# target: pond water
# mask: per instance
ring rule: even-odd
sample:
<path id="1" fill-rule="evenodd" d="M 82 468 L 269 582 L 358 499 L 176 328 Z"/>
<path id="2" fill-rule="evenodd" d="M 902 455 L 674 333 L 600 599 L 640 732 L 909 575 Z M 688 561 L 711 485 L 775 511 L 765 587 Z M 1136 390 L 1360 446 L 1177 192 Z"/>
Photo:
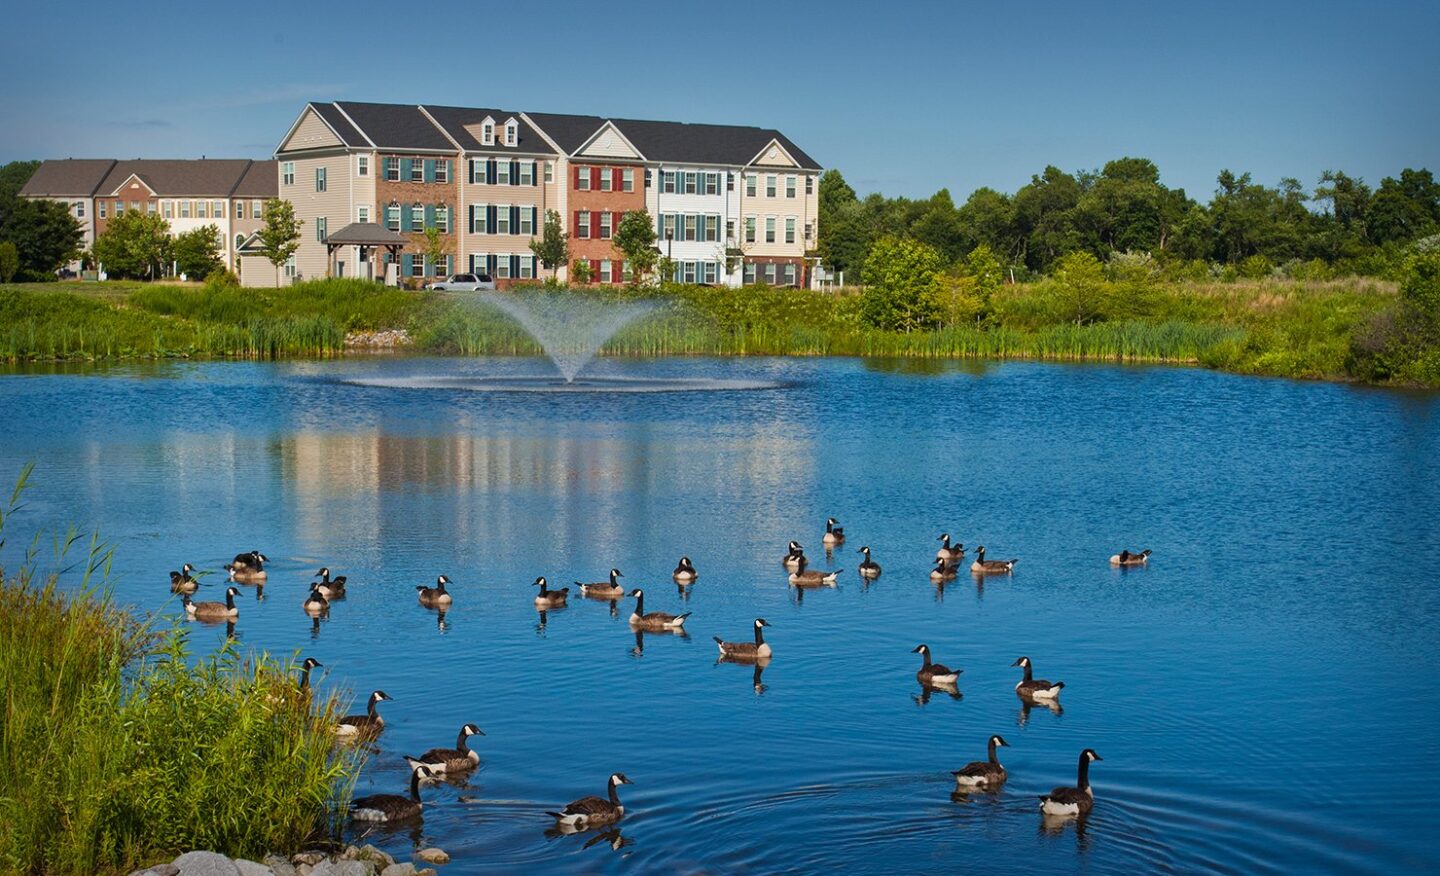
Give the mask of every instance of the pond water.
<path id="1" fill-rule="evenodd" d="M 28 506 L 13 522 L 16 534 L 77 524 L 115 542 L 118 594 L 143 609 L 177 614 L 165 573 L 187 561 L 214 571 L 238 552 L 259 548 L 272 559 L 263 595 L 246 587 L 235 634 L 245 647 L 322 660 L 321 689 L 389 692 L 386 729 L 356 793 L 404 792 L 405 755 L 452 743 L 461 724 L 478 723 L 481 765 L 464 786 L 429 789 L 423 824 L 365 837 L 400 855 L 422 842 L 449 850 L 462 870 L 782 870 L 1052 872 L 1143 870 L 1417 871 L 1436 862 L 1428 836 L 1440 775 L 1432 686 L 1440 633 L 1440 395 L 1239 377 L 1188 369 L 1023 364 L 947 365 L 829 360 L 599 360 L 591 372 L 615 378 L 735 380 L 723 391 L 640 393 L 486 393 L 446 384 L 547 373 L 533 360 L 359 359 L 324 363 L 185 363 L 86 369 L 11 369 L 0 381 L 0 473 L 8 480 L 28 460 L 37 464 Z M 686 637 L 631 632 L 631 605 L 579 600 L 541 617 L 534 608 L 533 579 L 601 581 L 613 565 L 647 592 L 646 609 L 693 612 Z M 631 777 L 620 834 L 552 836 L 544 811 L 603 788 L 614 770 Z M 1012 575 L 931 584 L 928 575 L 940 532 L 1020 562 Z M 1074 781 L 1077 754 L 1093 746 L 1094 811 L 1084 823 L 1045 824 L 1036 796 Z M 951 771 L 979 758 L 995 732 L 1011 778 L 999 794 L 953 799 Z M 1014 691 L 1017 656 L 1031 656 L 1038 676 L 1065 680 L 1062 712 L 1023 708 Z M 762 616 L 777 656 L 764 670 L 717 662 L 712 635 L 744 641 Z M 821 568 L 844 568 L 836 588 L 793 590 L 778 560 L 793 537 Z M 319 565 L 349 576 L 350 595 L 315 626 L 299 606 Z M 956 696 L 917 685 L 918 643 L 962 673 Z M 417 604 L 413 587 L 445 573 L 456 601 L 444 619 Z M 1122 548 L 1155 550 L 1148 568 L 1112 570 L 1106 559 Z M 820 544 L 826 516 L 838 517 L 850 538 L 829 560 Z M 693 558 L 701 579 L 683 595 L 669 577 L 682 553 Z M 868 585 L 854 571 L 865 544 L 885 573 Z M 195 644 L 215 645 L 225 629 L 196 625 Z"/>

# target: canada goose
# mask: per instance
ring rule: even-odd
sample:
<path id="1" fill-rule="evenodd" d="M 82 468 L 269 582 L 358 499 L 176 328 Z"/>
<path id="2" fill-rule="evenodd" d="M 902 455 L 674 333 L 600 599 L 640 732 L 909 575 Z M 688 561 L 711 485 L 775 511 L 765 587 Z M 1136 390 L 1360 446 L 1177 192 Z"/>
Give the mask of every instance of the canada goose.
<path id="1" fill-rule="evenodd" d="M 1077 782 L 1075 787 L 1055 787 L 1049 794 L 1040 796 L 1042 813 L 1053 816 L 1082 816 L 1088 814 L 1093 805 L 1093 792 L 1089 784 L 1088 769 L 1090 762 L 1103 760 L 1093 749 L 1086 748 L 1079 756 Z"/>
<path id="2" fill-rule="evenodd" d="M 634 612 L 630 615 L 629 622 L 631 626 L 647 630 L 680 630 L 692 612 L 675 615 L 663 612 L 653 612 L 645 613 L 644 608 L 644 591 L 636 587 L 628 594 L 637 600 Z"/>
<path id="3" fill-rule="evenodd" d="M 911 653 L 921 653 L 923 661 L 922 668 L 916 672 L 917 679 L 921 684 L 930 685 L 952 685 L 957 683 L 959 674 L 964 670 L 953 670 L 942 664 L 931 662 L 931 652 L 929 646 L 925 644 L 919 644 Z"/>
<path id="4" fill-rule="evenodd" d="M 942 543 L 935 556 L 936 561 L 943 561 L 950 564 L 955 564 L 963 557 L 965 552 L 963 544 L 957 543 L 952 546 L 949 533 L 944 533 L 937 539 Z"/>
<path id="5" fill-rule="evenodd" d="M 323 567 L 314 575 L 322 580 L 317 585 L 321 595 L 329 599 L 344 597 L 347 580 L 347 576 L 338 576 L 331 580 L 329 567 Z"/>
<path id="6" fill-rule="evenodd" d="M 934 582 L 943 582 L 951 580 L 955 578 L 956 574 L 954 567 L 949 561 L 942 559 L 935 560 L 935 568 L 931 570 L 929 577 Z"/>
<path id="7" fill-rule="evenodd" d="M 224 603 L 214 601 L 198 602 L 192 602 L 189 595 L 185 594 L 182 601 L 187 614 L 192 618 L 205 621 L 216 621 L 238 617 L 238 608 L 234 602 L 234 597 L 240 594 L 239 588 L 231 586 L 226 589 L 226 599 Z"/>
<path id="8" fill-rule="evenodd" d="M 311 671 L 315 668 L 324 666 L 319 661 L 311 657 L 307 657 L 301 665 L 298 688 L 302 695 L 308 696 L 310 689 L 310 679 Z"/>
<path id="9" fill-rule="evenodd" d="M 467 723 L 460 730 L 454 748 L 435 748 L 427 751 L 418 758 L 406 758 L 412 767 L 424 764 L 434 773 L 442 775 L 470 770 L 479 763 L 479 754 L 468 747 L 468 737 L 475 735 L 485 735 L 476 725 Z"/>
<path id="10" fill-rule="evenodd" d="M 392 700 L 391 696 L 377 689 L 370 695 L 366 714 L 351 715 L 341 718 L 335 728 L 335 734 L 343 736 L 373 737 L 383 731 L 384 721 L 378 712 L 378 704 L 383 701 Z"/>
<path id="11" fill-rule="evenodd" d="M 838 521 L 833 518 L 827 518 L 825 535 L 822 540 L 825 545 L 830 546 L 837 546 L 843 544 L 845 540 L 843 527 L 837 526 Z"/>
<path id="12" fill-rule="evenodd" d="M 972 572 L 984 574 L 997 573 L 1010 573 L 1019 559 L 1000 560 L 984 560 L 985 548 L 982 546 L 977 546 L 976 551 L 977 557 L 970 567 Z"/>
<path id="13" fill-rule="evenodd" d="M 764 641 L 763 628 L 771 625 L 763 618 L 756 618 L 754 622 L 754 642 L 725 642 L 718 636 L 713 638 L 718 646 L 721 657 L 736 660 L 762 660 L 770 658 L 773 652 L 770 645 Z"/>
<path id="14" fill-rule="evenodd" d="M 877 579 L 881 574 L 881 566 L 873 561 L 871 557 L 871 549 L 867 546 L 862 548 L 857 552 L 866 558 L 859 564 L 858 569 L 861 577 L 870 580 Z"/>
<path id="15" fill-rule="evenodd" d="M 579 581 L 574 582 L 582 596 L 590 598 L 605 599 L 615 599 L 624 596 L 624 588 L 618 583 L 617 579 L 625 576 L 617 569 L 610 570 L 608 583 L 583 583 Z"/>
<path id="16" fill-rule="evenodd" d="M 177 593 L 193 593 L 197 590 L 200 582 L 198 578 L 194 573 L 196 568 L 191 564 L 185 563 L 179 572 L 173 571 L 169 573 L 170 577 L 171 591 Z"/>
<path id="17" fill-rule="evenodd" d="M 988 742 L 988 760 L 972 762 L 961 769 L 952 772 L 957 784 L 957 790 L 989 789 L 994 790 L 1006 781 L 1007 774 L 997 757 L 997 746 L 1008 746 L 1007 742 L 1000 735 L 992 735 Z"/>
<path id="18" fill-rule="evenodd" d="M 804 555 L 802 546 L 797 542 L 793 540 L 789 542 L 787 552 L 782 559 L 782 566 L 789 571 L 795 571 L 807 562 Z"/>
<path id="19" fill-rule="evenodd" d="M 622 773 L 615 773 L 610 776 L 608 783 L 608 800 L 597 796 L 588 796 L 569 803 L 561 812 L 546 812 L 562 825 L 577 828 L 612 824 L 620 820 L 624 814 L 624 808 L 617 797 L 616 788 L 621 784 L 634 784 Z"/>
<path id="20" fill-rule="evenodd" d="M 320 585 L 317 583 L 312 583 L 310 593 L 303 603 L 303 607 L 306 612 L 312 614 L 322 614 L 328 611 L 329 607 L 329 601 L 320 591 Z"/>
<path id="21" fill-rule="evenodd" d="M 1126 566 L 1145 565 L 1152 552 L 1149 548 L 1137 553 L 1133 553 L 1128 550 L 1123 550 L 1118 554 L 1111 556 L 1109 561 L 1112 566 Z"/>
<path id="22" fill-rule="evenodd" d="M 246 583 L 253 583 L 265 581 L 268 575 L 264 569 L 264 563 L 269 562 L 269 558 L 258 550 L 243 554 L 238 554 L 227 568 L 230 577 L 237 582 Z"/>
<path id="23" fill-rule="evenodd" d="M 542 576 L 537 578 L 533 586 L 539 587 L 539 592 L 535 598 L 535 605 L 540 609 L 566 606 L 568 598 L 568 587 L 553 591 L 548 589 L 548 581 Z"/>
<path id="24" fill-rule="evenodd" d="M 447 576 L 442 574 L 437 577 L 436 587 L 429 587 L 417 584 L 415 588 L 420 604 L 427 607 L 446 606 L 452 604 L 453 598 L 446 588 L 450 581 Z"/>
<path id="25" fill-rule="evenodd" d="M 1025 656 L 1020 656 L 1011 666 L 1023 666 L 1023 680 L 1016 685 L 1015 689 L 1021 696 L 1045 700 L 1052 700 L 1058 697 L 1065 685 L 1064 681 L 1052 683 L 1043 679 L 1033 679 L 1032 674 L 1032 665 L 1030 659 Z"/>
<path id="26" fill-rule="evenodd" d="M 420 780 L 434 776 L 433 770 L 425 764 L 416 764 L 412 770 L 409 796 L 386 794 L 371 795 L 353 800 L 350 805 L 350 816 L 357 821 L 391 822 L 406 820 L 420 816 L 422 809 L 419 793 Z"/>
<path id="27" fill-rule="evenodd" d="M 840 573 L 844 570 L 838 569 L 828 572 L 824 572 L 817 570 L 806 570 L 807 562 L 802 555 L 798 568 L 792 570 L 789 576 L 790 584 L 800 587 L 834 586 Z"/>
<path id="28" fill-rule="evenodd" d="M 688 584 L 693 582 L 698 579 L 698 573 L 688 556 L 682 556 L 672 576 L 674 581 L 679 584 Z"/>

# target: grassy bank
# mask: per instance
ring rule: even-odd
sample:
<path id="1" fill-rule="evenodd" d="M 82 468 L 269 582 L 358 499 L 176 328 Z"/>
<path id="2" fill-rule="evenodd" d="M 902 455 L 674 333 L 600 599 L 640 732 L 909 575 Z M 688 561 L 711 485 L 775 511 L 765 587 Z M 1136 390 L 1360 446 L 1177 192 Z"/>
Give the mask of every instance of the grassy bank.
<path id="1" fill-rule="evenodd" d="M 933 330 L 904 333 L 875 330 L 863 324 L 859 295 L 752 287 L 740 290 L 688 287 L 666 289 L 667 305 L 648 318 L 619 332 L 601 352 L 605 355 L 840 355 L 939 358 L 1009 358 L 1191 363 L 1244 373 L 1345 380 L 1347 352 L 1356 329 L 1395 301 L 1394 285 L 1368 278 L 1329 281 L 1163 282 L 1112 286 L 1091 322 L 1075 325 L 1053 285 L 1045 281 L 1001 287 L 981 321 L 966 319 Z M 539 349 L 524 331 L 494 310 L 457 295 L 405 292 L 347 280 L 328 280 L 271 290 L 128 284 L 0 287 L 0 361 L 197 356 L 259 358 L 320 357 L 340 354 L 347 332 L 392 328 L 408 329 L 418 352 L 461 355 L 534 355 Z"/>
<path id="2" fill-rule="evenodd" d="M 269 851 L 288 851 L 336 832 L 336 801 L 347 796 L 359 766 L 353 753 L 337 749 L 329 726 L 339 710 L 333 701 L 307 705 L 296 696 L 293 667 L 265 658 L 244 663 L 229 647 L 197 663 L 189 655 L 184 632 L 150 628 L 113 604 L 101 584 L 109 555 L 93 544 L 83 562 L 79 589 L 61 593 L 53 577 L 37 580 L 31 563 L 8 576 L 0 569 L 0 686 L 6 702 L 0 737 L 0 873 L 69 874 L 122 873 L 190 849 L 211 849 L 256 859 Z"/>

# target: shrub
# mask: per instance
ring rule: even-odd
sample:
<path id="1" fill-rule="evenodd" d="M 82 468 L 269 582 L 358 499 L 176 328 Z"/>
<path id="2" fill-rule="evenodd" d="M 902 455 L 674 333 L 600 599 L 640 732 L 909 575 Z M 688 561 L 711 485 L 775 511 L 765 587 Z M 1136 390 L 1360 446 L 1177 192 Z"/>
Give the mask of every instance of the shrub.
<path id="1" fill-rule="evenodd" d="M 7 283 L 11 282 L 18 271 L 20 266 L 20 262 L 18 250 L 13 242 L 3 240 L 0 244 L 0 282 Z"/>
<path id="2" fill-rule="evenodd" d="M 927 244 L 887 235 L 874 243 L 862 269 L 862 280 L 865 285 L 862 310 L 867 324 L 889 330 L 911 331 L 936 322 L 934 286 L 942 267 L 942 260 L 938 252 Z"/>
<path id="3" fill-rule="evenodd" d="M 1059 260 L 1052 275 L 1051 293 L 1067 319 L 1081 325 L 1103 319 L 1109 295 L 1102 266 L 1090 252 L 1080 251 L 1068 255 Z"/>
<path id="4" fill-rule="evenodd" d="M 1240 262 L 1237 268 L 1239 275 L 1245 279 L 1258 280 L 1269 277 L 1273 270 L 1273 265 L 1269 258 L 1259 253 L 1248 257 Z"/>

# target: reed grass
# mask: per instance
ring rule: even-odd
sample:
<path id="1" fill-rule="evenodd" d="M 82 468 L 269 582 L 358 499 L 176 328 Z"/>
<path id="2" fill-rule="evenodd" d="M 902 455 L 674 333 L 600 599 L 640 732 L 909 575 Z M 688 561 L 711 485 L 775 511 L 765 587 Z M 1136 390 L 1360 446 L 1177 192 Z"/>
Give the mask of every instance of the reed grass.
<path id="1" fill-rule="evenodd" d="M 313 704 L 299 698 L 292 664 L 263 656 L 244 662 L 231 644 L 205 659 L 193 660 L 185 632 L 141 622 L 113 602 L 107 584 L 110 551 L 92 538 L 78 567 L 81 580 L 61 590 L 57 575 L 38 575 L 33 547 L 19 571 L 0 575 L 0 686 L 6 705 L 0 742 L 0 872 L 28 874 L 122 873 L 196 848 L 256 859 L 271 851 L 295 851 L 312 841 L 337 836 L 340 801 L 347 800 L 360 766 L 358 751 L 336 746 L 331 728 L 341 709 L 332 698 Z M 73 532 L 60 541 L 57 563 L 80 541 Z M 25 484 L 23 475 L 11 507 Z"/>

